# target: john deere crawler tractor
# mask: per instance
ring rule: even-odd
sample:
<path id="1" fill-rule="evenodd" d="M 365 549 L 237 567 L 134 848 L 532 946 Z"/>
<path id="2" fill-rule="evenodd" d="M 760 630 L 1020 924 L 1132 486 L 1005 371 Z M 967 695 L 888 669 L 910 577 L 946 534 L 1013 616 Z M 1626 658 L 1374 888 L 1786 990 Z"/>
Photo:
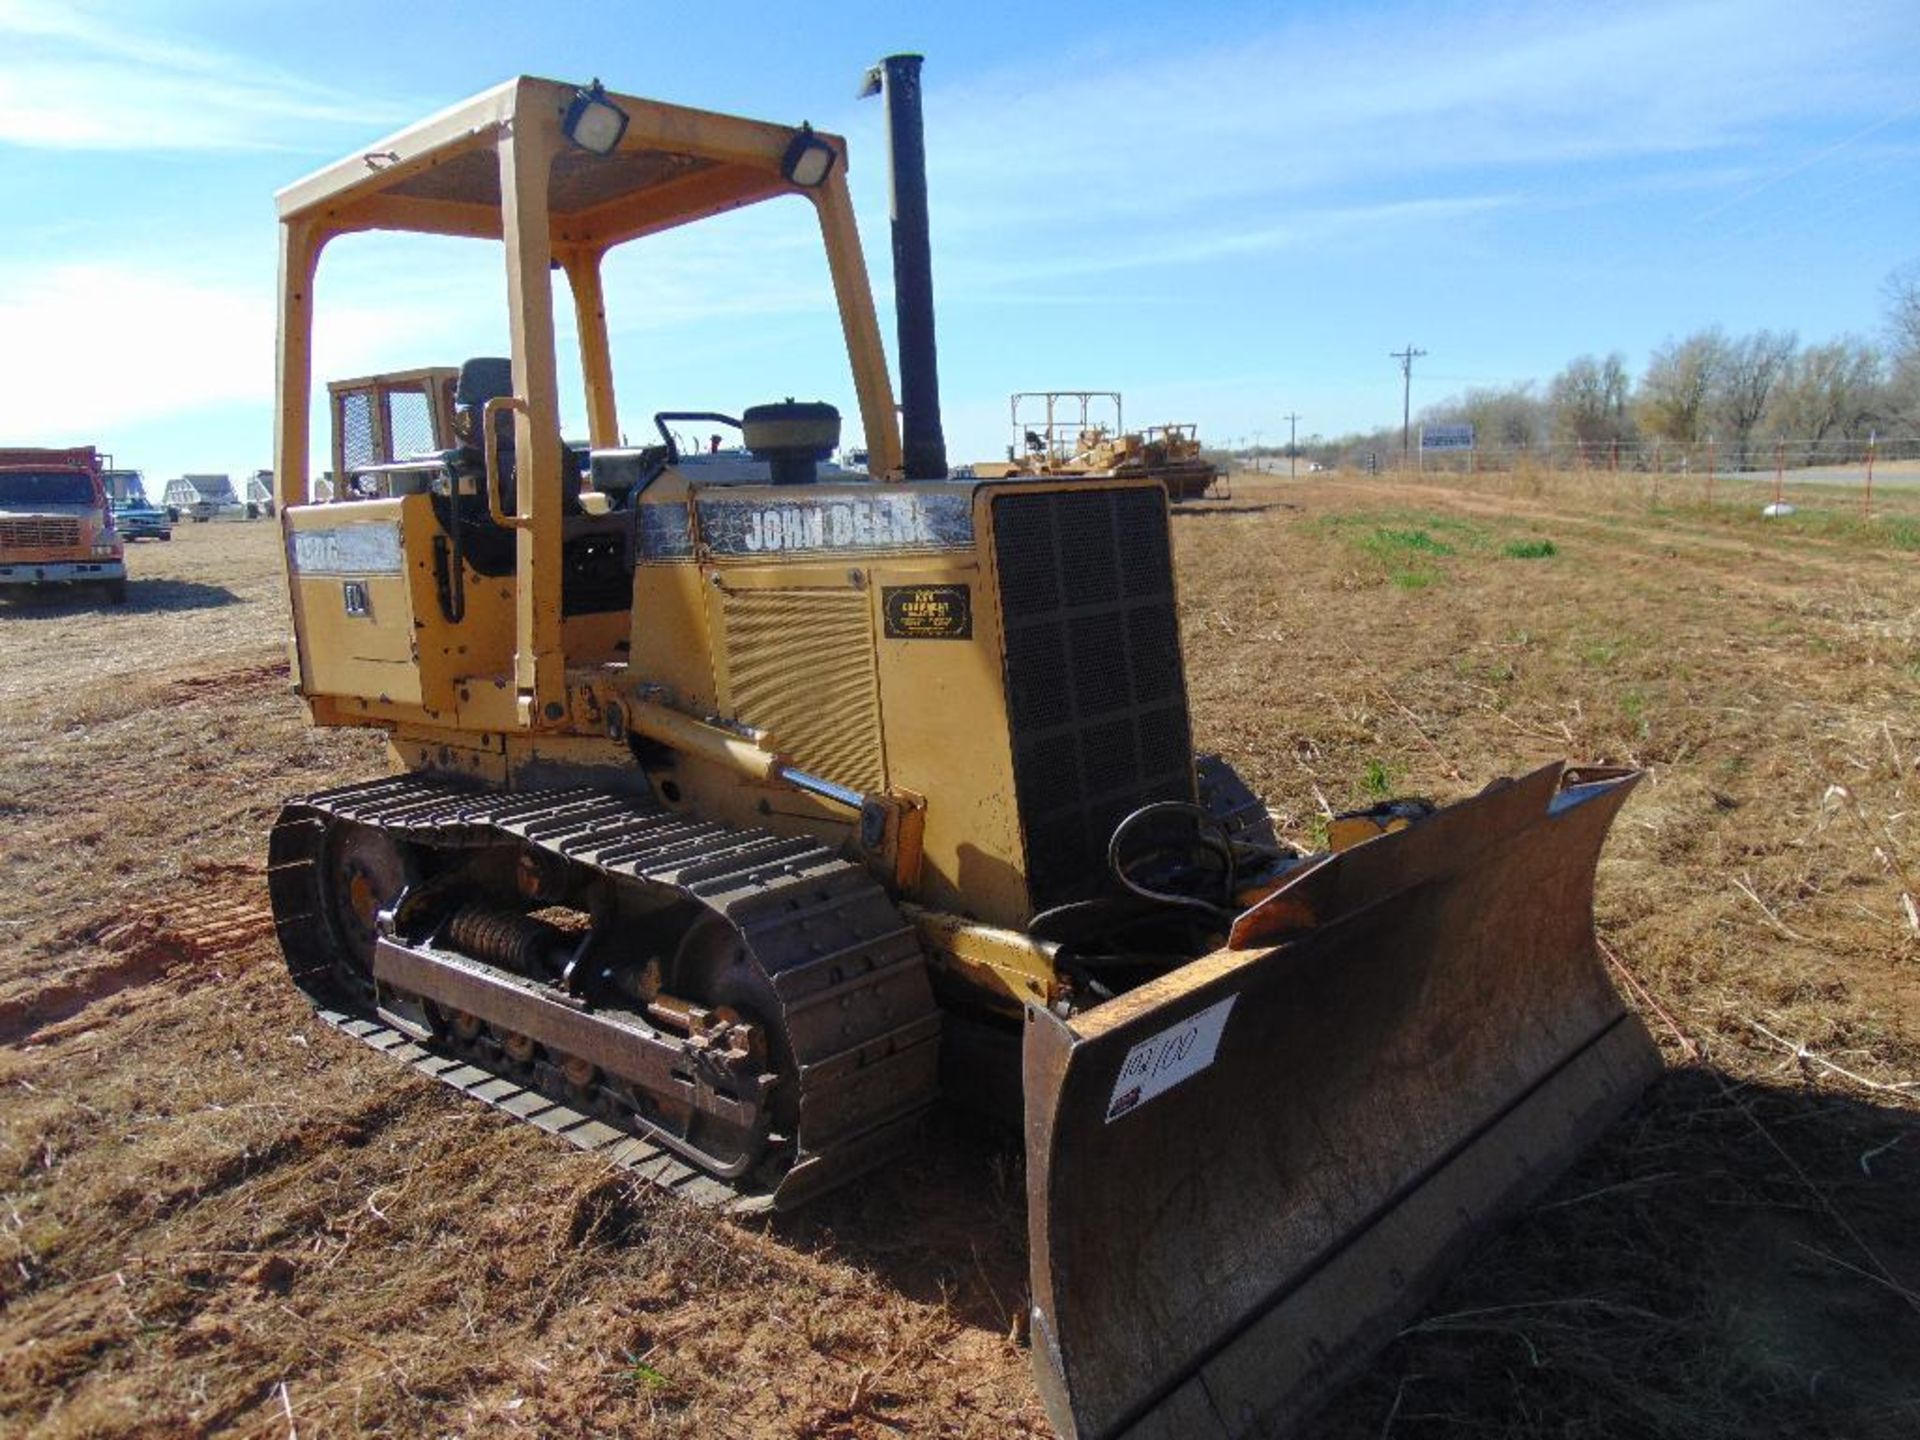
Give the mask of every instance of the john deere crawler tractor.
<path id="1" fill-rule="evenodd" d="M 276 486 L 293 613 L 296 680 L 315 724 L 385 730 L 394 773 L 290 802 L 271 834 L 271 894 L 291 976 L 332 1023 L 396 1058 L 700 1203 L 738 1210 L 789 1207 L 894 1161 L 935 1099 L 1004 1111 L 1025 1128 L 1033 1368 L 1063 1436 L 1268 1434 L 1286 1428 L 1387 1335 L 1486 1222 L 1543 1183 L 1632 1099 L 1655 1060 L 1595 957 L 1590 903 L 1599 847 L 1635 776 L 1554 765 L 1443 809 L 1401 804 L 1342 824 L 1340 851 L 1305 855 L 1276 842 L 1263 806 L 1223 763 L 1192 752 L 1165 490 L 1153 480 L 950 479 L 938 415 L 917 57 L 894 57 L 871 77 L 888 101 L 903 407 L 897 412 L 836 136 L 531 78 L 510 80 L 282 192 Z M 822 471 L 841 424 L 828 405 L 673 394 L 670 364 L 647 374 L 658 442 L 629 446 L 613 382 L 601 262 L 616 246 L 762 202 L 811 208 L 831 273 L 870 474 Z M 504 251 L 506 356 L 468 361 L 454 382 L 456 446 L 360 467 L 316 504 L 309 481 L 315 279 L 324 246 L 380 229 L 482 238 Z M 553 308 L 559 271 L 573 302 L 588 437 L 563 438 Z M 682 451 L 675 427 L 738 432 L 734 458 Z"/>

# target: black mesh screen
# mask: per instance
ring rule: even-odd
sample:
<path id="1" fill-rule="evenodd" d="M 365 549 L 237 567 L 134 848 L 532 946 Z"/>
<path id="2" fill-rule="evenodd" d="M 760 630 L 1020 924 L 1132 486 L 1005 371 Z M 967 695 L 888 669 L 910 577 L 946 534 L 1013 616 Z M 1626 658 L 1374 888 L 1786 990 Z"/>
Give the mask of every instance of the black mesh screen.
<path id="1" fill-rule="evenodd" d="M 1083 897 L 1098 886 L 1112 829 L 1131 809 L 1158 799 L 1193 799 L 1191 743 L 1179 649 L 1165 500 L 1155 487 L 1137 490 L 1092 490 L 1002 494 L 994 500 L 994 532 L 1003 620 L 1018 809 L 1025 836 L 1031 896 L 1036 909 Z"/>

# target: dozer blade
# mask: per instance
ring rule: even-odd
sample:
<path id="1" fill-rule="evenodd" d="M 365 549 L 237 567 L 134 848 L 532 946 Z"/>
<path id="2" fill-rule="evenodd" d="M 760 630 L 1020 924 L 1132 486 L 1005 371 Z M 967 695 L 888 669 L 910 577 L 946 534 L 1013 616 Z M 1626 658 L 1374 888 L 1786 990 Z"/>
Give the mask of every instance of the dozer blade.
<path id="1" fill-rule="evenodd" d="M 1615 994 L 1593 943 L 1592 896 L 1599 849 L 1636 773 L 1563 771 L 1557 764 L 1302 869 L 1235 925 L 1235 944 L 1066 1021 L 1031 1008 L 1024 1047 L 1035 1372 L 1052 1421 L 1063 1437 L 1275 1435 L 1287 1432 L 1394 1332 L 1493 1218 L 1535 1193 L 1629 1104 L 1659 1065 L 1648 1035 Z"/>

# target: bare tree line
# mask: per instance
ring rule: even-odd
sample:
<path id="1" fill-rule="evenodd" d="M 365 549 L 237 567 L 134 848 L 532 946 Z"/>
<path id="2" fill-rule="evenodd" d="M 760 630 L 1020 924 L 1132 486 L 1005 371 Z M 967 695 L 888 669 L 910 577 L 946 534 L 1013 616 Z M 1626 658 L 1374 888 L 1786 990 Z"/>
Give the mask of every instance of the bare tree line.
<path id="1" fill-rule="evenodd" d="M 1547 382 L 1475 388 L 1421 409 L 1422 424 L 1472 423 L 1478 446 L 1496 450 L 1570 451 L 1582 455 L 1672 446 L 1683 452 L 1711 443 L 1733 468 L 1745 468 L 1785 441 L 1808 458 L 1869 435 L 1920 437 L 1920 260 L 1892 272 L 1883 284 L 1884 332 L 1878 340 L 1850 336 L 1804 345 L 1794 333 L 1764 330 L 1734 336 L 1718 326 L 1701 329 L 1658 346 L 1636 378 L 1620 353 L 1577 356 Z M 1398 428 L 1305 448 L 1328 456 L 1398 452 Z"/>

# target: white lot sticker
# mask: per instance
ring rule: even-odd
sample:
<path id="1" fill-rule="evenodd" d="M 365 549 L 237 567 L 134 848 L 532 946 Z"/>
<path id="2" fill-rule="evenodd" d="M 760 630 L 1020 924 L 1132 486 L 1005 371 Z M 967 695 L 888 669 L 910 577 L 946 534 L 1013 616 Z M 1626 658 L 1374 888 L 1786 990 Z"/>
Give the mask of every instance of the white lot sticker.
<path id="1" fill-rule="evenodd" d="M 292 569 L 304 576 L 398 574 L 403 570 L 403 554 L 399 525 L 395 522 L 355 522 L 324 529 L 294 531 L 291 538 Z"/>
<path id="2" fill-rule="evenodd" d="M 1120 1069 L 1106 1115 L 1109 1123 L 1211 1065 L 1226 1022 L 1237 996 L 1230 996 L 1132 1047 Z"/>

